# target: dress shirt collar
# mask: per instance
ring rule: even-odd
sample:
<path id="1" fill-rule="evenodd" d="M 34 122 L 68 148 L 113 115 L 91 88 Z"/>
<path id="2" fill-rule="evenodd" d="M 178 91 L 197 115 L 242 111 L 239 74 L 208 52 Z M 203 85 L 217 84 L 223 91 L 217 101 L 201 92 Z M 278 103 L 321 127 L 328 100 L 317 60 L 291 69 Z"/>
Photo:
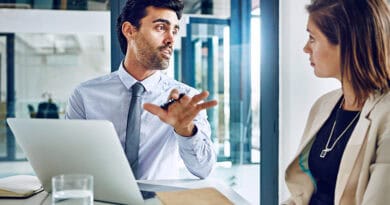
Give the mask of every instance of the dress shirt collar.
<path id="1" fill-rule="evenodd" d="M 122 82 L 129 91 L 131 87 L 133 87 L 131 86 L 137 82 L 138 82 L 135 78 L 126 71 L 123 65 L 123 61 L 119 64 L 118 74 Z M 160 71 L 156 71 L 156 72 L 147 78 L 142 81 L 141 82 L 147 92 L 149 92 L 155 89 L 161 79 L 161 73 Z"/>

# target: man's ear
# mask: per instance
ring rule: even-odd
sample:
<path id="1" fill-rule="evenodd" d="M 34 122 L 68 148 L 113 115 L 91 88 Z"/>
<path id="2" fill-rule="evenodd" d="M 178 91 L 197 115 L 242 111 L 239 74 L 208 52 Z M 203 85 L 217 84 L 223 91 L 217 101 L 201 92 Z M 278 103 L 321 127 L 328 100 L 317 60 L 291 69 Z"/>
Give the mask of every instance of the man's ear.
<path id="1" fill-rule="evenodd" d="M 128 40 L 133 37 L 136 31 L 137 31 L 136 27 L 131 24 L 130 22 L 126 21 L 122 24 L 122 33 Z"/>

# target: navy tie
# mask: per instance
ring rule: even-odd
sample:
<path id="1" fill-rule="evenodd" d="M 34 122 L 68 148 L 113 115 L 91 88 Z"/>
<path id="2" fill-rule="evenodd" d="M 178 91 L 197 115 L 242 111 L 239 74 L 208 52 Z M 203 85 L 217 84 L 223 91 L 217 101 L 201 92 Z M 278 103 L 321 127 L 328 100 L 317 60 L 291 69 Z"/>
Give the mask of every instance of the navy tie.
<path id="1" fill-rule="evenodd" d="M 130 165 L 134 175 L 137 180 L 138 178 L 137 174 L 138 160 L 138 155 L 140 139 L 141 111 L 141 95 L 145 89 L 141 83 L 137 82 L 131 87 L 131 91 L 132 95 L 130 104 L 129 109 L 127 123 L 127 127 L 125 143 L 125 152 Z"/>

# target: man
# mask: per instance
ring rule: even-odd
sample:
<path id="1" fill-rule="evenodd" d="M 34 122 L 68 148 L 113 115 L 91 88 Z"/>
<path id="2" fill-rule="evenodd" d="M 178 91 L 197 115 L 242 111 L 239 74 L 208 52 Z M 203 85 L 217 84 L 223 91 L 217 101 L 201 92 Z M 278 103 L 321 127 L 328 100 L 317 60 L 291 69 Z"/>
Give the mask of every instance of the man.
<path id="1" fill-rule="evenodd" d="M 169 78 L 159 71 L 168 68 L 170 58 L 173 52 L 174 38 L 178 31 L 183 5 L 182 0 L 128 0 L 117 21 L 117 31 L 122 52 L 126 55 L 118 70 L 108 75 L 85 82 L 78 86 L 70 98 L 66 115 L 66 119 L 95 119 L 108 120 L 113 123 L 131 166 L 136 179 L 156 179 L 177 178 L 179 157 L 183 160 L 186 167 L 192 174 L 200 178 L 208 177 L 216 160 L 215 154 L 210 138 L 210 129 L 205 110 L 217 104 L 215 100 L 204 102 L 208 95 L 205 91 L 200 93 L 193 88 Z M 140 114 L 135 114 L 138 97 L 142 102 L 144 110 L 140 107 Z M 166 110 L 159 107 L 169 99 L 174 101 Z M 135 94 L 136 90 L 140 90 L 141 94 Z M 181 93 L 185 95 L 178 98 Z M 135 150 L 135 155 L 130 153 Z"/>

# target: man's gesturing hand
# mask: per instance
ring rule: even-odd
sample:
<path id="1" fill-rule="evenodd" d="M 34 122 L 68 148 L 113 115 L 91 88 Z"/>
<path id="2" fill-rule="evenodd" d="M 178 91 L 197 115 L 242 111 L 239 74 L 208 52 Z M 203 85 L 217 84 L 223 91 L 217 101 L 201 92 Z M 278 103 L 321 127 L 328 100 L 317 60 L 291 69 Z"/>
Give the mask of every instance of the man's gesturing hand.
<path id="1" fill-rule="evenodd" d="M 197 95 L 194 95 L 192 98 L 186 95 L 185 95 L 179 99 L 179 93 L 177 89 L 173 89 L 170 94 L 170 99 L 178 100 L 169 106 L 167 110 L 162 109 L 160 106 L 149 103 L 144 103 L 144 109 L 153 114 L 157 116 L 164 122 L 173 126 L 177 134 L 184 136 L 192 136 L 194 128 L 193 120 L 200 111 L 217 105 L 217 101 L 213 100 L 204 102 L 200 102 L 209 96 L 209 94 L 206 90 Z"/>

